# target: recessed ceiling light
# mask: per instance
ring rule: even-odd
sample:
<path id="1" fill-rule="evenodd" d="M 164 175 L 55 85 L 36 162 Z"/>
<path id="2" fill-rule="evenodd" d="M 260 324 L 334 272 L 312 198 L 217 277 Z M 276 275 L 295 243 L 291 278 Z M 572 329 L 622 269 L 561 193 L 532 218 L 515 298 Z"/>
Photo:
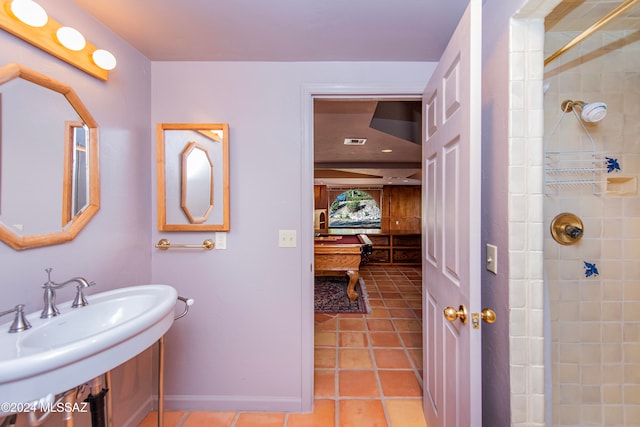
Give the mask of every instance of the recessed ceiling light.
<path id="1" fill-rule="evenodd" d="M 390 153 L 394 151 L 391 149 L 384 149 L 380 151 L 384 153 Z"/>

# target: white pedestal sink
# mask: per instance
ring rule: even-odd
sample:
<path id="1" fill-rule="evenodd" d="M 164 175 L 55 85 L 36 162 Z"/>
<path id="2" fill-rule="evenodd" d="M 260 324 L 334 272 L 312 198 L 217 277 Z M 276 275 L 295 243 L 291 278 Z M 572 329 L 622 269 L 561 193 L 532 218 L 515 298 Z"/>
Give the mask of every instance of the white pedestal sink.
<path id="1" fill-rule="evenodd" d="M 26 316 L 33 328 L 17 333 L 7 333 L 11 322 L 0 325 L 0 402 L 28 402 L 40 399 L 50 393 L 57 394 L 75 387 L 112 369 L 142 352 L 166 333 L 173 323 L 177 292 L 173 287 L 165 285 L 140 285 L 108 291 L 87 296 L 90 305 L 78 308 L 71 308 L 71 301 L 57 305 L 62 314 L 49 319 L 39 319 L 40 311 L 36 311 Z"/>

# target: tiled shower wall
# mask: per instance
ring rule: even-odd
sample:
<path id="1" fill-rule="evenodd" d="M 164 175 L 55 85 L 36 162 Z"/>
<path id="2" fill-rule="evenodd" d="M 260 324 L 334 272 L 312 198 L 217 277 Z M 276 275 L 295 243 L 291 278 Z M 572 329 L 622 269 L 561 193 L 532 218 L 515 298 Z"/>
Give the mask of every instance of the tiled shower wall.
<path id="1" fill-rule="evenodd" d="M 515 427 L 545 426 L 544 345 L 543 316 L 544 305 L 543 290 L 543 241 L 541 237 L 543 225 L 542 166 L 542 143 L 543 125 L 542 121 L 543 47 L 544 23 L 542 19 L 527 19 L 512 19 L 510 39 L 510 108 L 509 131 L 509 264 L 510 338 L 511 425 Z M 529 16 L 529 10 L 524 10 L 522 15 Z"/>
<path id="2" fill-rule="evenodd" d="M 640 198 L 634 187 L 634 180 L 640 176 L 640 37 L 638 32 L 600 31 L 546 67 L 544 82 L 550 86 L 544 98 L 545 146 L 547 151 L 592 151 L 591 141 L 573 113 L 562 113 L 562 100 L 602 101 L 608 105 L 608 114 L 602 122 L 584 125 L 593 140 L 596 157 L 613 159 L 603 163 L 605 170 L 596 172 L 594 178 L 598 185 L 562 185 L 546 187 L 544 201 L 545 231 L 544 253 L 551 330 L 552 426 L 640 426 Z M 579 215 L 584 224 L 584 237 L 575 245 L 563 246 L 555 242 L 547 230 L 551 220 L 562 211 Z M 545 58 L 577 34 L 548 32 L 545 36 Z M 607 178 L 631 178 L 619 186 L 606 185 Z"/>

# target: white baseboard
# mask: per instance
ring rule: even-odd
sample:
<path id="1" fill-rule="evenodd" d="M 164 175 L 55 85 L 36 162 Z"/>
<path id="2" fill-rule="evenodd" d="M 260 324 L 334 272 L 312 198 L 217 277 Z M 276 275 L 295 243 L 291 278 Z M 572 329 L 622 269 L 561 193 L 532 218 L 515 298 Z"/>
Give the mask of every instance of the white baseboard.
<path id="1" fill-rule="evenodd" d="M 302 412 L 302 402 L 300 396 L 285 396 L 281 397 L 263 396 L 222 396 L 214 395 L 210 396 L 196 395 L 165 395 L 164 404 L 165 411 L 179 410 L 186 411 L 248 411 L 271 412 Z M 154 396 L 155 406 L 157 409 L 157 396 Z"/>

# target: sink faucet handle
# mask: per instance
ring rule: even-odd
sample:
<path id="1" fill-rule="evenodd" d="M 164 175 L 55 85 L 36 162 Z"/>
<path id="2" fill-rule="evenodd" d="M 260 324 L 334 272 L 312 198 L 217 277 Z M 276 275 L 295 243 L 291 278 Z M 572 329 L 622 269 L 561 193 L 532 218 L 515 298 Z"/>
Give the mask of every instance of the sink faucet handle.
<path id="1" fill-rule="evenodd" d="M 46 268 L 45 270 L 47 274 L 48 278 L 47 277 L 47 281 L 44 285 L 43 283 L 43 287 L 46 287 L 50 285 L 53 285 L 53 283 L 51 280 L 51 273 L 53 269 L 49 267 L 50 268 Z"/>
<path id="2" fill-rule="evenodd" d="M 71 307 L 74 308 L 81 307 L 85 306 L 89 304 L 84 294 L 84 288 L 96 285 L 95 281 L 88 281 L 83 278 L 76 278 L 78 283 L 76 287 L 77 290 L 76 295 Z"/>
<path id="3" fill-rule="evenodd" d="M 31 325 L 25 317 L 24 310 L 24 304 L 18 304 L 16 307 L 16 315 L 12 324 L 9 330 L 10 333 L 12 333 L 26 330 L 32 327 Z"/>
<path id="4" fill-rule="evenodd" d="M 79 284 L 76 288 L 77 290 L 76 295 L 71 307 L 74 308 L 83 307 L 89 304 L 83 292 L 84 286 L 80 285 Z M 90 287 L 91 286 L 95 284 L 95 282 L 89 282 Z"/>
<path id="5" fill-rule="evenodd" d="M 0 317 L 1 316 L 14 312 L 16 313 L 14 320 L 12 324 L 9 329 L 9 333 L 13 333 L 23 331 L 31 328 L 31 324 L 26 320 L 24 313 L 24 304 L 17 304 L 13 309 L 0 313 Z"/>

